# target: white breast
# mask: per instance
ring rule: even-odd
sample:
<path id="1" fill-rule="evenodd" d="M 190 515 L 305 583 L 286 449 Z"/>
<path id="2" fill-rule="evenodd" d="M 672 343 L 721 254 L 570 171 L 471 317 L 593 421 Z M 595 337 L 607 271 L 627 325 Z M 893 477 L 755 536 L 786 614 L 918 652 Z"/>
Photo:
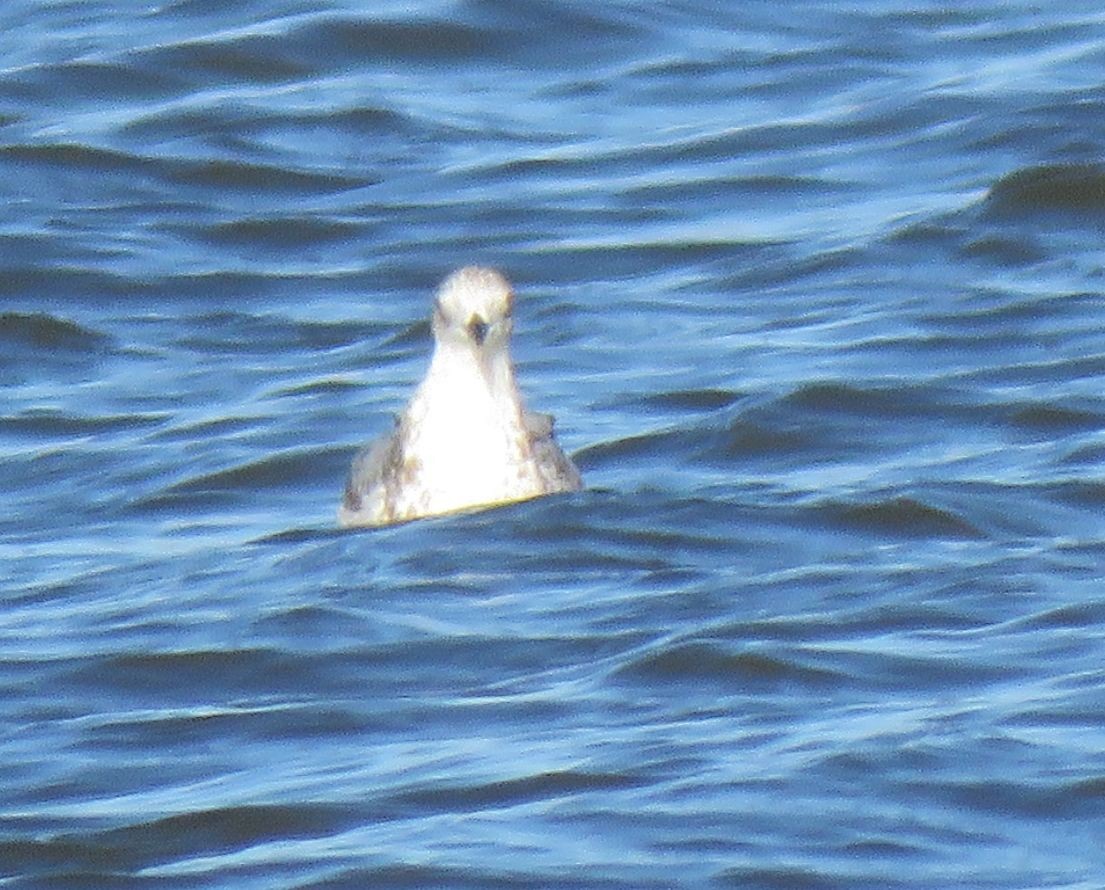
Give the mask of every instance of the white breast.
<path id="1" fill-rule="evenodd" d="M 479 368 L 469 362 L 458 366 L 448 362 L 434 363 L 407 410 L 409 437 L 406 453 L 414 471 L 396 506 L 400 514 L 438 514 L 471 507 L 525 499 L 543 493 L 523 425 L 518 395 L 513 386 L 494 393 Z"/>

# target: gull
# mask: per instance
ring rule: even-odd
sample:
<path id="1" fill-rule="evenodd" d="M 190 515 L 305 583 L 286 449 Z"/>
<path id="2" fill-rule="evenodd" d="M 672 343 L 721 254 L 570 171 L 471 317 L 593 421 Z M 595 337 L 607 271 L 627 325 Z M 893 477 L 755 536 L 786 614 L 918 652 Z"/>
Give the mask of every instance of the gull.
<path id="1" fill-rule="evenodd" d="M 512 327 L 513 290 L 505 277 L 495 269 L 469 266 L 449 274 L 437 291 L 432 313 L 434 350 L 428 371 L 390 433 L 362 449 L 354 458 L 338 515 L 340 526 L 382 526 L 479 507 L 486 507 L 582 489 L 581 474 L 555 441 L 552 416 L 525 410 L 517 384 L 508 346 Z"/>

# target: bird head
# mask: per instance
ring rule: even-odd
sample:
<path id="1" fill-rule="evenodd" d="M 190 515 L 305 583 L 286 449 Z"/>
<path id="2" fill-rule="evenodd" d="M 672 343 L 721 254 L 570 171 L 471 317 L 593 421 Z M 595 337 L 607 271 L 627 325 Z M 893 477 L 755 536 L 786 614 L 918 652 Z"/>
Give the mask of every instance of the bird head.
<path id="1" fill-rule="evenodd" d="M 471 266 L 456 270 L 444 280 L 437 291 L 433 315 L 433 331 L 438 344 L 469 349 L 479 358 L 488 361 L 500 352 L 505 355 L 508 346 L 512 323 L 513 290 L 504 276 L 494 269 Z"/>

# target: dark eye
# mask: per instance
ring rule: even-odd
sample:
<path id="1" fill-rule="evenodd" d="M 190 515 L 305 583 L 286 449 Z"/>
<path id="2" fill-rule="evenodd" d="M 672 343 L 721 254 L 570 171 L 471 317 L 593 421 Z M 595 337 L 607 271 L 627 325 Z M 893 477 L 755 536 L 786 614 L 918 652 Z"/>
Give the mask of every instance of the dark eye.
<path id="1" fill-rule="evenodd" d="M 478 315 L 473 315 L 467 325 L 467 329 L 471 337 L 477 345 L 482 345 L 488 333 L 489 325 Z"/>

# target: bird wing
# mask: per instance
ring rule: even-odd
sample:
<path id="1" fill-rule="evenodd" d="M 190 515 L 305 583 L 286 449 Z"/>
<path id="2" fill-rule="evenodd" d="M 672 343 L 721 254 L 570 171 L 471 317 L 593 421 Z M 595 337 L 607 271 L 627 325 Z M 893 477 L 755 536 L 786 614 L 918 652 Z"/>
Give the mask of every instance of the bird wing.
<path id="1" fill-rule="evenodd" d="M 546 488 L 547 492 L 575 491 L 582 489 L 582 478 L 574 464 L 557 443 L 554 430 L 554 419 L 552 415 L 533 411 L 523 411 L 523 424 L 529 439 L 532 454 Z"/>
<path id="2" fill-rule="evenodd" d="M 396 429 L 360 449 L 353 460 L 339 513 L 339 521 L 344 525 L 355 525 L 378 524 L 389 520 L 390 504 L 388 480 L 399 458 L 400 444 L 400 432 L 398 422 Z"/>

